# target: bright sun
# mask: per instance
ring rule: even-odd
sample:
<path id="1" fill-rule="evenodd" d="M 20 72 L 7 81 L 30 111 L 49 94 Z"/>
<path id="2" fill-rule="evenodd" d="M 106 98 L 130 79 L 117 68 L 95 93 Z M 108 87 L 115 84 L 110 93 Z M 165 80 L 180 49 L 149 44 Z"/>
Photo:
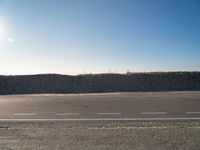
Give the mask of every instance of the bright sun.
<path id="1" fill-rule="evenodd" d="M 9 37 L 7 31 L 6 33 L 5 23 L 4 25 L 1 19 L 0 21 L 0 41 L 1 43 L 6 41 L 10 42 L 14 42 L 15 41 L 13 37 Z"/>
<path id="2" fill-rule="evenodd" d="M 4 40 L 4 39 L 6 35 L 5 36 L 6 32 L 5 34 L 5 29 L 2 23 L 0 21 L 0 40 Z"/>

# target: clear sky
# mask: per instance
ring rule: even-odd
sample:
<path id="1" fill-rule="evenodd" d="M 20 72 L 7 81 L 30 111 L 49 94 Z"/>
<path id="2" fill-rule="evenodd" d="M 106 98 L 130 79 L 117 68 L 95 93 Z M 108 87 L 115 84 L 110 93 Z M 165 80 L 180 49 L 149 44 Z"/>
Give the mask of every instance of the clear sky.
<path id="1" fill-rule="evenodd" d="M 0 0 L 0 74 L 26 74 L 49 73 L 74 74 L 111 72 L 124 73 L 128 70 L 134 72 L 165 71 L 200 71 L 200 0 Z"/>

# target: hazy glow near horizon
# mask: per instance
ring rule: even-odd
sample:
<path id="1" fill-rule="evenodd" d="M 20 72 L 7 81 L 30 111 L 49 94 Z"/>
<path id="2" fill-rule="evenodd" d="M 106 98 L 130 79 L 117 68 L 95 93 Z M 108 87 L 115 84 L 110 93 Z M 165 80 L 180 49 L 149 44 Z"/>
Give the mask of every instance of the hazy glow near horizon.
<path id="1" fill-rule="evenodd" d="M 61 0 L 57 1 L 53 0 L 46 0 L 42 1 L 38 0 L 22 0 L 18 1 L 14 0 L 0 0 L 0 74 L 25 74 L 48 73 L 74 74 L 112 72 L 123 73 L 128 70 L 133 72 L 164 71 L 200 71 L 200 2 L 196 0 L 169 0 L 165 1 L 157 0 L 102 0 L 98 1 L 84 0 Z"/>

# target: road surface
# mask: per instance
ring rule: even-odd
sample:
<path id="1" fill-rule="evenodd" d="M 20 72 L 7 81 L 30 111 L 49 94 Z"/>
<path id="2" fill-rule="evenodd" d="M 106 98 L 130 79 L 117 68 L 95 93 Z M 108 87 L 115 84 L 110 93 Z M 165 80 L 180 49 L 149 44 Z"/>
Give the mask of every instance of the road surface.
<path id="1" fill-rule="evenodd" d="M 168 92 L 152 93 L 149 92 L 145 93 L 114 93 L 92 94 L 53 94 L 31 95 L 20 95 L 4 96 L 0 96 L 0 121 L 10 121 L 14 120 L 19 121 L 50 121 L 48 120 L 57 121 L 68 121 L 73 120 L 82 121 L 109 120 L 200 120 L 200 92 Z"/>
<path id="2" fill-rule="evenodd" d="M 5 150 L 35 149 L 42 150 L 68 149 L 73 150 L 81 149 L 88 150 L 129 150 L 133 149 L 140 150 L 169 150 L 173 149 L 180 150 L 199 150 L 200 144 L 200 92 L 164 92 L 162 93 L 114 93 L 92 94 L 60 94 L 24 95 L 0 96 L 0 149 Z"/>

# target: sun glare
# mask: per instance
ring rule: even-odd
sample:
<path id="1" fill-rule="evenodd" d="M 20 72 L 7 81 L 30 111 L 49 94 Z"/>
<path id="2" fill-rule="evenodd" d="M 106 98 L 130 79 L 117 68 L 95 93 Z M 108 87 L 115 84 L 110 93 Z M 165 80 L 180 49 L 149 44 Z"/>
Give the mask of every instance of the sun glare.
<path id="1" fill-rule="evenodd" d="M 6 33 L 5 28 L 2 22 L 0 20 L 0 39 L 1 41 L 5 39 L 6 37 Z"/>
<path id="2" fill-rule="evenodd" d="M 0 24 L 0 38 L 3 38 L 4 36 L 4 31 L 2 26 Z"/>

